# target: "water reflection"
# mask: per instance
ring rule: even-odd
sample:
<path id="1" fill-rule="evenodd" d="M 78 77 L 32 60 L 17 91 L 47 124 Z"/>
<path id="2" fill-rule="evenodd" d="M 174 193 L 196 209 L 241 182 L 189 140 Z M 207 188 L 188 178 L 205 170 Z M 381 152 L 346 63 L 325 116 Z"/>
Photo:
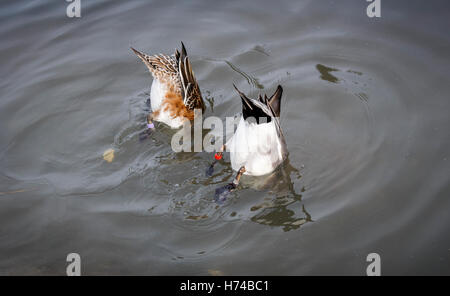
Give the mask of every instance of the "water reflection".
<path id="1" fill-rule="evenodd" d="M 320 78 L 323 80 L 333 83 L 337 83 L 339 80 L 338 78 L 331 74 L 331 72 L 335 72 L 340 70 L 337 69 L 328 67 L 321 64 L 317 64 L 316 67 L 316 68 L 320 73 L 321 74 Z"/>
<path id="2" fill-rule="evenodd" d="M 267 206 L 258 214 L 251 218 L 251 221 L 264 225 L 281 227 L 285 232 L 296 229 L 308 222 L 312 222 L 311 216 L 305 209 L 304 205 L 301 206 L 301 210 L 294 210 L 287 207 L 296 201 L 289 202 L 281 201 L 281 205 L 278 205 L 279 201 L 276 198 L 272 203 Z"/>
<path id="3" fill-rule="evenodd" d="M 261 84 L 260 83 L 258 79 L 248 74 L 232 63 L 228 61 L 225 61 L 225 62 L 232 70 L 241 75 L 246 79 L 248 83 L 258 89 L 264 89 L 264 86 Z"/>
<path id="4" fill-rule="evenodd" d="M 258 203 L 250 208 L 251 212 L 257 213 L 249 219 L 252 221 L 264 225 L 271 226 L 282 227 L 283 231 L 290 231 L 298 228 L 306 223 L 313 221 L 302 202 L 302 194 L 295 191 L 295 183 L 291 178 L 293 175 L 297 180 L 301 178 L 299 170 L 293 167 L 287 160 L 282 166 L 270 175 L 261 177 L 250 177 L 242 180 L 243 186 L 248 186 L 253 189 L 260 190 L 267 190 L 271 197 L 266 197 L 263 202 Z M 301 192 L 305 192 L 305 187 L 302 187 Z"/>

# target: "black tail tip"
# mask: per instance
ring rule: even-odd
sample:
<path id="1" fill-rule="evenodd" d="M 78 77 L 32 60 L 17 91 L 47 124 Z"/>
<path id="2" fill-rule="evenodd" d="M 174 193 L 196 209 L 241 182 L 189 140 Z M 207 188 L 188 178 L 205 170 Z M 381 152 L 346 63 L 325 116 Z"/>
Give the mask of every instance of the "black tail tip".
<path id="1" fill-rule="evenodd" d="M 187 56 L 187 52 L 184 44 L 182 40 L 181 42 L 181 48 L 182 46 L 181 51 L 184 56 Z"/>
<path id="2" fill-rule="evenodd" d="M 233 86 L 237 92 L 241 95 L 242 93 L 233 82 Z"/>
<path id="3" fill-rule="evenodd" d="M 142 53 L 134 48 L 132 47 L 129 48 L 137 55 L 140 56 L 142 56 Z"/>

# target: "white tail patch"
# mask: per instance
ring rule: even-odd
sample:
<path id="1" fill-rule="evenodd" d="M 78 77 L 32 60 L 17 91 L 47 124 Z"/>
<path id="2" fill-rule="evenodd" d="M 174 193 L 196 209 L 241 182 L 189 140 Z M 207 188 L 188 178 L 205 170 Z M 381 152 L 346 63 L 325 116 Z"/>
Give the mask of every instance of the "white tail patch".
<path id="1" fill-rule="evenodd" d="M 232 168 L 237 171 L 240 167 L 245 166 L 246 170 L 245 174 L 257 176 L 268 174 L 274 170 L 283 162 L 285 155 L 283 152 L 284 140 L 278 136 L 274 120 L 268 123 L 259 124 L 246 122 L 241 116 L 239 124 L 233 137 L 227 142 L 226 147 L 230 153 Z"/>

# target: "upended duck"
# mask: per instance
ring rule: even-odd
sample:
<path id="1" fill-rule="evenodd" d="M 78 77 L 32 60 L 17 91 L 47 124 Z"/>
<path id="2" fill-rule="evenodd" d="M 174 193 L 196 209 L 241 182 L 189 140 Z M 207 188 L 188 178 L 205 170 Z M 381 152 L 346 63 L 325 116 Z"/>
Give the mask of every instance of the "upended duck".
<path id="1" fill-rule="evenodd" d="M 164 54 L 148 55 L 137 50 L 131 47 L 134 52 L 145 64 L 153 77 L 150 96 L 152 112 L 147 117 L 147 126 L 149 130 L 154 128 L 153 121 L 163 122 L 172 128 L 178 128 L 182 126 L 185 121 L 194 119 L 194 109 L 205 109 L 205 105 L 203 101 L 199 86 L 194 75 L 184 44 L 181 41 L 181 51 L 176 50 L 174 55 L 169 56 Z"/>
<path id="2" fill-rule="evenodd" d="M 230 156 L 232 169 L 238 173 L 232 182 L 216 190 L 216 198 L 220 198 L 223 193 L 230 192 L 238 186 L 240 179 L 242 175 L 262 176 L 272 172 L 288 157 L 288 152 L 286 142 L 279 122 L 280 114 L 281 100 L 283 89 L 279 84 L 273 95 L 269 99 L 266 94 L 255 99 L 249 98 L 234 85 L 242 100 L 242 114 L 235 132 L 231 139 L 227 141 L 215 155 L 215 160 L 208 170 L 208 175 L 212 173 L 213 167 L 216 162 L 221 159 L 224 151 L 230 151 Z"/>

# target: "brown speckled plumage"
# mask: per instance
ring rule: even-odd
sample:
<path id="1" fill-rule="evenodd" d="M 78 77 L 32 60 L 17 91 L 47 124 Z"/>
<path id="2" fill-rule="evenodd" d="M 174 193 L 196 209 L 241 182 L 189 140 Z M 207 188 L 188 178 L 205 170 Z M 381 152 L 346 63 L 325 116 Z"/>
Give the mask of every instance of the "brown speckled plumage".
<path id="1" fill-rule="evenodd" d="M 183 43 L 181 51 L 176 50 L 174 55 L 170 56 L 164 54 L 150 55 L 140 52 L 133 48 L 131 48 L 135 53 L 146 65 L 154 78 L 167 85 L 169 91 L 181 96 L 183 103 L 188 110 L 193 110 L 199 108 L 204 110 L 205 106 L 201 94 L 200 89 L 196 80 Z M 184 114 L 182 111 L 180 114 Z"/>

